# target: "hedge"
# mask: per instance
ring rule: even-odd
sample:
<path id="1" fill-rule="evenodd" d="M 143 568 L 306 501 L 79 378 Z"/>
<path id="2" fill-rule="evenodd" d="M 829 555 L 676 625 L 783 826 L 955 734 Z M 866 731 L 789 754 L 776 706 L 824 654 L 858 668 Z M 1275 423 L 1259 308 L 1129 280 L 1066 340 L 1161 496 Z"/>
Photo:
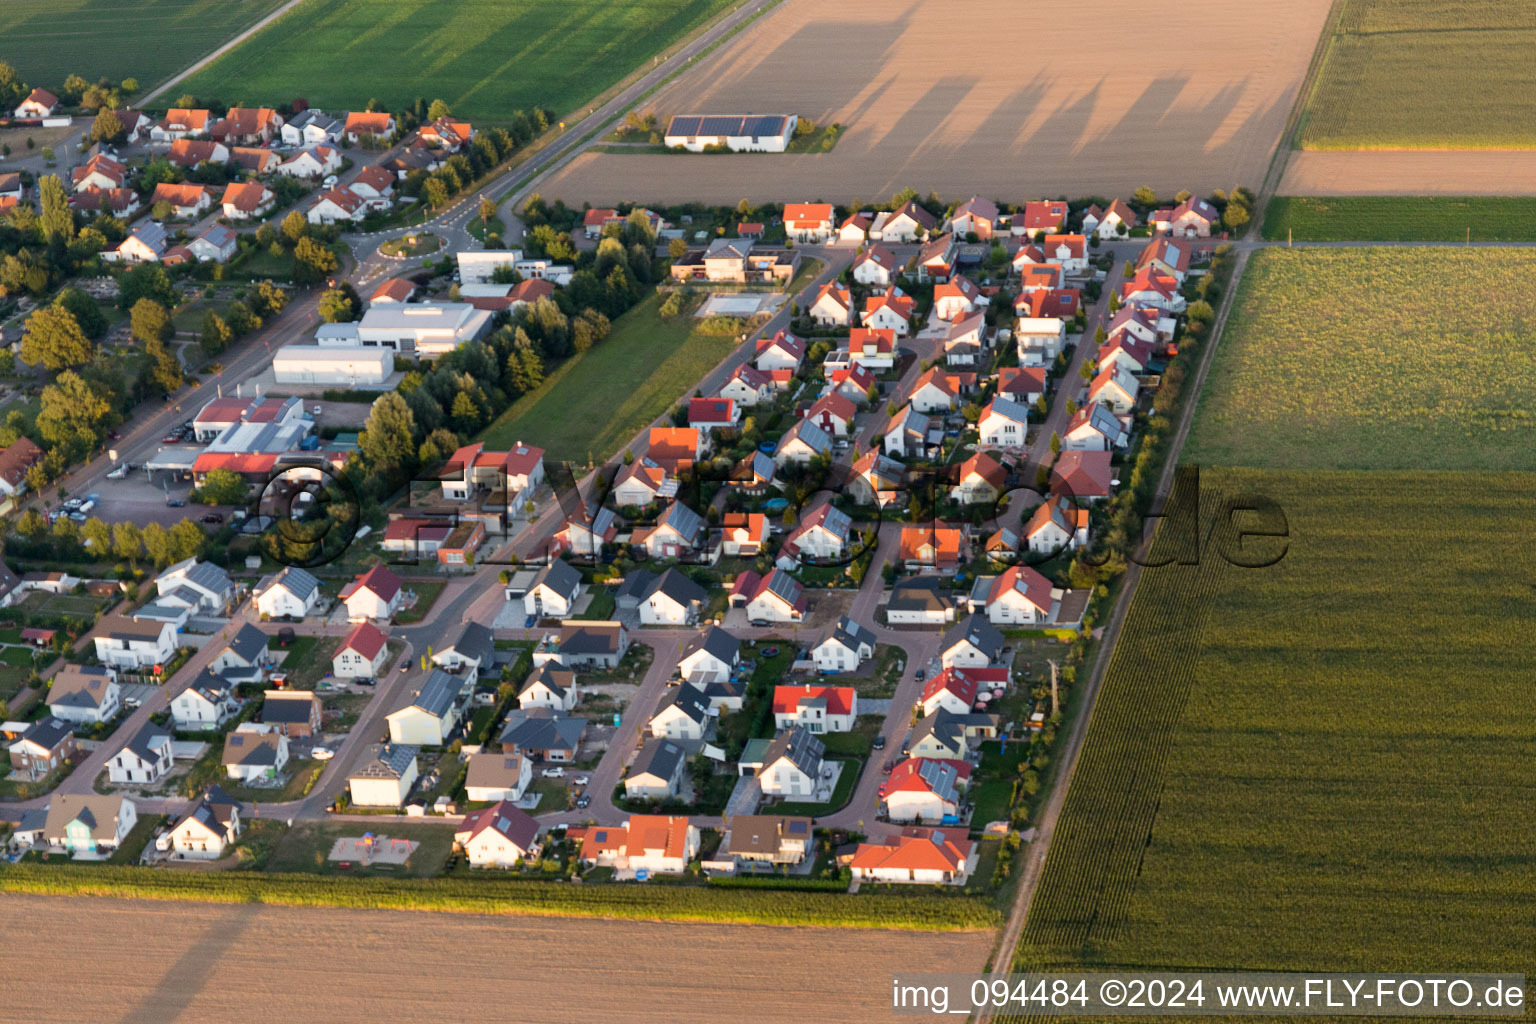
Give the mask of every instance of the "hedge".
<path id="1" fill-rule="evenodd" d="M 0 892 L 290 906 L 326 906 L 494 914 L 924 930 L 975 930 L 999 927 L 1001 913 L 983 900 L 920 892 L 867 894 L 636 884 L 592 885 L 493 878 L 331 878 L 298 874 L 184 873 L 134 867 L 17 864 L 0 868 Z"/>

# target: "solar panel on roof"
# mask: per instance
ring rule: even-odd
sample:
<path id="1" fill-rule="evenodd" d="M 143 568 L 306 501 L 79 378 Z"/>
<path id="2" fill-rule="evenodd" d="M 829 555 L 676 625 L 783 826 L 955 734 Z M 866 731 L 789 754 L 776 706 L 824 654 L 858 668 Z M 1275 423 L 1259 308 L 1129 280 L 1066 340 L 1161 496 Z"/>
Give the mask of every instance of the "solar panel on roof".
<path id="1" fill-rule="evenodd" d="M 807 829 L 807 823 L 803 821 L 789 821 L 787 831 L 792 835 L 800 835 L 805 833 Z"/>
<path id="2" fill-rule="evenodd" d="M 699 135 L 699 124 L 702 119 L 696 116 L 678 116 L 671 119 L 668 131 L 668 135 Z"/>

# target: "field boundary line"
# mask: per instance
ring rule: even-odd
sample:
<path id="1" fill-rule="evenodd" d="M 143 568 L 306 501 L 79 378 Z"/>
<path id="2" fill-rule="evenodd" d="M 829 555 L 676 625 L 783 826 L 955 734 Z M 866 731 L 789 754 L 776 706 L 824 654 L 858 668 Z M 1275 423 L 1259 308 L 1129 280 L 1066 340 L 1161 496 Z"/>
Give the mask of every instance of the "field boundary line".
<path id="1" fill-rule="evenodd" d="M 185 80 L 242 43 L 249 37 L 288 13 L 294 8 L 308 1 L 306 0 L 290 0 L 218 47 L 138 100 L 138 105 L 143 106 L 180 82 Z"/>
<path id="2" fill-rule="evenodd" d="M 1255 211 L 1250 220 L 1250 230 L 1263 223 L 1267 213 L 1269 201 L 1277 192 L 1281 184 L 1292 153 L 1297 149 L 1302 123 L 1332 49 L 1337 31 L 1350 0 L 1333 0 L 1307 70 L 1264 178 L 1260 184 Z"/>

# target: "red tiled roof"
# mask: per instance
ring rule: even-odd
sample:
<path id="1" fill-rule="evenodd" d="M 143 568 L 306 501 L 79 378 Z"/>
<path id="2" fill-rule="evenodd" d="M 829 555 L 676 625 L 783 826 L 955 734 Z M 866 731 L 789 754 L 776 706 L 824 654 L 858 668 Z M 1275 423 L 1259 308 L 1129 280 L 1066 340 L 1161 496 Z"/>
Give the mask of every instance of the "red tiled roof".
<path id="1" fill-rule="evenodd" d="M 969 839 L 963 837 L 964 828 L 942 830 L 918 828 L 908 828 L 899 836 L 887 837 L 883 843 L 876 844 L 864 843 L 857 847 L 850 866 L 856 869 L 883 869 L 895 871 L 922 870 L 957 871 L 961 869 L 970 855 L 972 845 Z"/>
<path id="2" fill-rule="evenodd" d="M 413 281 L 403 278 L 394 278 L 383 283 L 370 295 L 370 301 L 376 301 L 382 299 L 398 302 L 404 302 L 414 293 L 416 286 Z"/>
<path id="3" fill-rule="evenodd" d="M 387 636 L 370 623 L 361 623 L 348 634 L 338 649 L 338 653 L 349 650 L 357 652 L 371 662 L 387 644 Z"/>
<path id="4" fill-rule="evenodd" d="M 832 224 L 833 215 L 833 204 L 785 204 L 783 218 L 787 226 L 800 227 L 813 227 Z"/>
<path id="5" fill-rule="evenodd" d="M 773 698 L 773 710 L 774 714 L 795 713 L 803 700 L 821 698 L 826 700 L 828 714 L 847 715 L 852 713 L 856 691 L 853 687 L 819 686 L 808 683 L 800 685 L 780 685 L 775 687 Z"/>
<path id="6" fill-rule="evenodd" d="M 345 599 L 362 590 L 370 591 L 383 601 L 391 601 L 400 592 L 402 585 L 401 578 L 382 565 L 376 565 L 366 572 L 355 577 L 352 583 L 343 588 L 340 596 Z"/>

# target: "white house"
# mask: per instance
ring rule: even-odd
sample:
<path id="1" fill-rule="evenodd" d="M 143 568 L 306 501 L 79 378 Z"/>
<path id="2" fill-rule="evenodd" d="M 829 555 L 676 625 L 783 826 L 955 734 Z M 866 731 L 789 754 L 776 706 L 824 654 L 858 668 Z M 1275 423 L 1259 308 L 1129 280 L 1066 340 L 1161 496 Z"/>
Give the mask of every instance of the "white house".
<path id="1" fill-rule="evenodd" d="M 559 668 L 556 663 L 547 662 L 535 668 L 525 681 L 518 695 L 519 707 L 523 709 L 546 708 L 558 711 L 569 711 L 574 709 L 580 698 L 575 671 Z"/>
<path id="2" fill-rule="evenodd" d="M 537 821 L 504 798 L 491 806 L 467 815 L 455 832 L 455 844 L 463 850 L 470 866 L 480 868 L 510 868 L 537 855 L 539 847 L 537 840 L 539 826 Z"/>
<path id="3" fill-rule="evenodd" d="M 974 865 L 973 843 L 965 836 L 966 828 L 960 827 L 948 829 L 907 827 L 900 836 L 887 836 L 881 843 L 860 843 L 849 864 L 853 877 L 862 880 L 891 883 L 964 885 Z"/>
<path id="4" fill-rule="evenodd" d="M 346 606 L 348 620 L 352 622 L 389 621 L 399 610 L 403 600 L 403 586 L 401 578 L 382 564 L 373 567 L 366 572 L 355 577 L 353 581 L 341 590 L 340 596 Z"/>
<path id="5" fill-rule="evenodd" d="M 416 746 L 380 743 L 371 745 L 365 753 L 359 766 L 347 779 L 352 804 L 368 807 L 401 807 L 418 778 L 417 755 L 419 750 Z"/>
<path id="6" fill-rule="evenodd" d="M 1017 448 L 1025 446 L 1028 431 L 1028 410 L 1020 404 L 1001 397 L 994 397 L 983 410 L 978 420 L 979 439 L 981 444 L 999 447 Z"/>
<path id="7" fill-rule="evenodd" d="M 285 735 L 268 726 L 246 722 L 226 737 L 222 759 L 222 763 L 229 778 L 247 782 L 275 778 L 283 769 L 289 758 L 288 740 Z"/>
<path id="8" fill-rule="evenodd" d="M 242 827 L 239 805 L 216 787 L 211 787 L 170 829 L 170 849 L 178 859 L 217 859 L 222 857 L 228 846 L 238 840 Z"/>
<path id="9" fill-rule="evenodd" d="M 798 798 L 805 799 L 814 795 L 821 773 L 826 745 L 806 728 L 797 725 L 782 732 L 771 742 L 763 756 L 763 763 L 756 773 L 764 796 L 793 799 Z"/>
<path id="10" fill-rule="evenodd" d="M 871 246 L 853 262 L 852 275 L 854 280 L 867 286 L 884 288 L 892 284 L 903 268 L 892 250 L 877 244 Z"/>
<path id="11" fill-rule="evenodd" d="M 340 169 L 342 161 L 340 154 L 335 148 L 325 145 L 319 145 L 299 151 L 277 165 L 277 173 L 290 177 L 306 179 L 320 178 L 335 173 Z"/>
<path id="12" fill-rule="evenodd" d="M 150 723 L 143 727 L 108 763 L 109 780 L 118 783 L 154 783 L 164 777 L 172 768 L 172 736 L 170 731 Z"/>
<path id="13" fill-rule="evenodd" d="M 1059 355 L 1064 345 L 1066 334 L 1065 321 L 1054 317 L 1020 317 L 1015 321 L 1014 334 L 1020 365 L 1027 367 L 1047 365 Z"/>
<path id="14" fill-rule="evenodd" d="M 494 669 L 495 653 L 494 639 L 490 629 L 481 623 L 467 621 L 453 642 L 445 647 L 434 651 L 430 657 L 434 665 L 450 673 L 466 672 L 477 677 L 491 673 Z"/>
<path id="15" fill-rule="evenodd" d="M 740 665 L 740 640 L 723 629 L 712 625 L 705 633 L 691 640 L 685 648 L 678 664 L 678 673 L 681 678 L 700 687 L 713 683 L 726 682 Z"/>
<path id="16" fill-rule="evenodd" d="M 672 626 L 688 625 L 696 620 L 707 599 L 707 594 L 703 587 L 675 568 L 670 568 L 656 579 L 638 606 L 641 625 Z"/>
<path id="17" fill-rule="evenodd" d="M 384 671 L 388 655 L 386 634 L 370 623 L 365 622 L 357 624 L 343 641 L 333 656 L 333 672 L 337 677 L 345 679 L 378 679 Z"/>
<path id="18" fill-rule="evenodd" d="M 469 755 L 465 780 L 466 799 L 473 802 L 508 800 L 515 801 L 522 799 L 534 775 L 530 760 L 519 754 L 507 754 L 482 751 Z"/>
<path id="19" fill-rule="evenodd" d="M 1035 625 L 1050 622 L 1053 617 L 1053 608 L 1060 598 L 1061 591 L 1054 590 L 1047 578 L 1030 566 L 1014 565 L 993 579 L 979 578 L 972 591 L 972 608 L 983 602 L 987 618 L 992 623 L 1003 625 Z M 973 648 L 961 648 L 952 659 L 944 663 L 967 667 L 986 667 L 975 660 L 982 645 L 978 640 Z M 994 656 L 988 663 L 996 661 Z"/>
<path id="20" fill-rule="evenodd" d="M 1109 451 L 1129 445 L 1130 432 L 1127 423 L 1104 405 L 1092 403 L 1079 410 L 1061 434 L 1063 451 Z"/>
<path id="21" fill-rule="evenodd" d="M 956 375 L 947 373 L 937 366 L 926 371 L 915 383 L 909 401 L 912 408 L 921 413 L 949 412 L 957 408 L 960 401 L 960 387 Z"/>
<path id="22" fill-rule="evenodd" d="M 828 686 L 806 683 L 798 685 L 780 685 L 775 687 L 773 698 L 773 712 L 776 729 L 792 729 L 798 726 L 813 734 L 851 731 L 857 717 L 857 693 L 853 687 Z"/>
<path id="23" fill-rule="evenodd" d="M 667 691 L 648 723 L 648 730 L 653 737 L 677 740 L 702 740 L 710 720 L 709 702 L 702 691 L 685 682 Z"/>
<path id="24" fill-rule="evenodd" d="M 1088 541 L 1089 509 L 1075 507 L 1063 497 L 1053 497 L 1038 506 L 1024 529 L 1024 537 L 1031 553 L 1051 555 L 1058 552 L 1077 550 L 1086 546 Z"/>
<path id="25" fill-rule="evenodd" d="M 799 121 L 795 114 L 684 114 L 672 116 L 662 139 L 667 147 L 699 152 L 712 147 L 724 147 L 733 152 L 757 152 L 784 153 Z"/>
<path id="26" fill-rule="evenodd" d="M 1135 408 L 1139 391 L 1138 379 L 1124 366 L 1117 363 L 1102 369 L 1089 385 L 1088 398 L 1090 402 L 1103 404 L 1116 413 L 1128 413 Z"/>
<path id="27" fill-rule="evenodd" d="M 289 147 L 312 146 L 339 141 L 344 126 L 342 121 L 316 108 L 309 108 L 284 121 L 279 131 L 283 144 Z"/>
<path id="28" fill-rule="evenodd" d="M 749 622 L 800 622 L 808 606 L 801 584 L 787 573 L 777 567 L 764 577 L 750 570 L 739 574 L 729 599 L 733 607 L 745 607 Z"/>
<path id="29" fill-rule="evenodd" d="M 1005 643 L 1003 636 L 993 625 L 980 615 L 973 614 L 964 621 L 958 623 L 947 632 L 941 641 L 940 660 L 943 667 L 986 668 L 1001 660 L 1001 653 Z M 1028 567 L 1014 566 L 1010 570 Z"/>
<path id="30" fill-rule="evenodd" d="M 203 562 L 194 557 L 170 566 L 156 577 L 155 583 L 160 602 L 177 601 L 199 613 L 221 614 L 234 599 L 235 590 L 233 582 L 224 570 L 207 562 Z"/>
<path id="31" fill-rule="evenodd" d="M 686 750 L 670 739 L 652 738 L 643 743 L 624 779 L 625 797 L 640 800 L 665 800 L 677 797 L 686 762 Z"/>
<path id="32" fill-rule="evenodd" d="M 594 826 L 567 833 L 581 842 L 579 858 L 582 863 L 613 867 L 622 871 L 681 874 L 700 851 L 700 831 L 683 816 L 632 815 L 622 828 Z"/>
<path id="33" fill-rule="evenodd" d="M 899 822 L 941 822 L 947 817 L 953 819 L 958 816 L 963 799 L 963 791 L 969 784 L 971 765 L 958 761 L 913 757 L 897 765 L 879 788 L 888 819 Z"/>
<path id="34" fill-rule="evenodd" d="M 524 613 L 529 616 L 562 618 L 570 616 L 581 589 L 581 575 L 577 569 L 560 559 L 555 559 L 538 571 L 533 582 L 523 596 Z"/>
<path id="35" fill-rule="evenodd" d="M 137 821 L 136 806 L 126 797 L 91 794 L 77 795 L 54 793 L 49 800 L 42 838 L 51 846 L 62 848 L 71 856 L 89 859 L 101 859 L 120 846 Z"/>
<path id="36" fill-rule="evenodd" d="M 85 725 L 110 721 L 115 718 L 121 709 L 120 691 L 114 670 L 106 667 L 67 664 L 50 680 L 46 704 L 50 713 L 61 720 L 77 725 Z"/>
<path id="37" fill-rule="evenodd" d="M 273 659 L 269 647 L 270 637 L 254 625 L 244 623 L 207 666 L 208 671 L 237 681 L 259 681 L 264 678 L 266 668 L 271 665 Z"/>
<path id="38" fill-rule="evenodd" d="M 319 194 L 306 212 L 306 219 L 312 224 L 323 225 L 344 222 L 360 222 L 366 217 L 369 208 L 365 199 L 349 188 L 343 186 L 327 190 Z"/>
<path id="39" fill-rule="evenodd" d="M 812 659 L 818 671 L 826 673 L 846 673 L 856 671 L 865 659 L 873 657 L 876 645 L 876 638 L 873 632 L 845 615 L 827 635 L 822 638 L 811 650 Z"/>
<path id="40" fill-rule="evenodd" d="M 822 285 L 816 296 L 807 309 L 807 314 L 819 325 L 825 327 L 850 326 L 853 319 L 853 301 L 852 294 L 846 286 L 835 280 Z"/>
<path id="41" fill-rule="evenodd" d="M 462 710 L 460 698 L 463 685 L 459 679 L 439 669 L 433 669 L 409 702 L 386 716 L 391 740 L 396 745 L 429 746 L 445 746 L 459 723 Z"/>
<path id="42" fill-rule="evenodd" d="M 253 592 L 254 603 L 257 610 L 263 617 L 300 619 L 319 613 L 323 600 L 319 580 L 302 568 L 288 567 L 280 572 L 261 581 Z"/>
<path id="43" fill-rule="evenodd" d="M 833 445 L 832 437 L 810 420 L 799 420 L 781 437 L 774 456 L 776 466 L 781 469 L 792 464 L 805 466 L 820 456 L 830 456 Z"/>
<path id="44" fill-rule="evenodd" d="M 105 665 L 119 669 L 140 670 L 168 664 L 175 657 L 177 628 L 170 621 L 136 620 L 114 614 L 103 617 L 98 623 L 93 640 L 98 661 Z"/>
<path id="45" fill-rule="evenodd" d="M 198 732 L 216 729 L 240 711 L 232 684 L 205 668 L 191 684 L 171 701 L 172 720 L 177 730 Z"/>
<path id="46" fill-rule="evenodd" d="M 819 203 L 789 203 L 784 206 L 783 220 L 787 238 L 800 243 L 821 244 L 830 240 L 836 231 L 833 204 Z"/>
<path id="47" fill-rule="evenodd" d="M 849 516 L 836 508 L 829 501 L 819 506 L 803 519 L 785 539 L 777 564 L 782 568 L 792 569 L 803 561 L 829 560 L 841 558 L 847 553 L 854 533 L 853 523 Z"/>

